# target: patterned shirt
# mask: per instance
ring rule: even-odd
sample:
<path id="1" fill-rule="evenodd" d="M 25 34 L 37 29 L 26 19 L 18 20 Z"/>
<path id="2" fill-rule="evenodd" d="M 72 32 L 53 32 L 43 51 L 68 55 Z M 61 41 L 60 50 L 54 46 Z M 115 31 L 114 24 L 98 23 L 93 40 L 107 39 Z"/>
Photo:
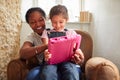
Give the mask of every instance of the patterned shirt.
<path id="1" fill-rule="evenodd" d="M 70 35 L 68 36 L 72 35 L 76 35 L 77 33 L 73 30 L 65 30 L 58 32 L 54 31 L 56 30 L 50 29 L 52 30 L 44 30 L 42 35 L 41 38 L 46 38 L 58 37 L 63 35 L 63 37 L 65 32 L 65 35 Z M 48 36 L 52 33 L 54 36 L 50 36 L 50 37 Z M 54 35 L 54 34 L 55 34 L 56 35 Z"/>
<path id="2" fill-rule="evenodd" d="M 32 46 L 37 46 L 42 44 L 41 37 L 41 36 L 34 32 L 31 33 L 31 34 L 27 36 L 26 41 L 28 41 L 32 43 L 34 45 Z M 39 62 L 39 64 L 42 64 L 43 62 L 43 57 L 44 59 L 43 54 L 42 52 L 41 54 L 37 55 L 36 56 Z"/>

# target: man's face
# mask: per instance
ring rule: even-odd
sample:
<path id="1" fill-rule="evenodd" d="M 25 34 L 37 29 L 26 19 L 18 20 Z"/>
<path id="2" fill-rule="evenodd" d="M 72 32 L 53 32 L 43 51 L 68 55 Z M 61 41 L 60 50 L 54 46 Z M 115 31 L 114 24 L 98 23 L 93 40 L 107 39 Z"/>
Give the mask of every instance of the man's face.
<path id="1" fill-rule="evenodd" d="M 32 13 L 31 13 L 29 17 L 29 24 L 33 31 L 39 34 L 40 35 L 42 35 L 42 33 L 45 28 L 45 18 L 39 13 L 41 12 L 36 11 Z"/>

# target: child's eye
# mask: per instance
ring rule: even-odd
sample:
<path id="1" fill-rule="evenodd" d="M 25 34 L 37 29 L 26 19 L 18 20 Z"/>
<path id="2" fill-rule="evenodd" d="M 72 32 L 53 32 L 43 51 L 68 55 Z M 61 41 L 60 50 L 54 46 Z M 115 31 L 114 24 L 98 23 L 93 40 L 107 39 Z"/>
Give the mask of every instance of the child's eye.
<path id="1" fill-rule="evenodd" d="M 64 22 L 59 22 L 62 23 Z"/>
<path id="2" fill-rule="evenodd" d="M 58 22 L 53 22 L 51 23 L 56 24 Z"/>

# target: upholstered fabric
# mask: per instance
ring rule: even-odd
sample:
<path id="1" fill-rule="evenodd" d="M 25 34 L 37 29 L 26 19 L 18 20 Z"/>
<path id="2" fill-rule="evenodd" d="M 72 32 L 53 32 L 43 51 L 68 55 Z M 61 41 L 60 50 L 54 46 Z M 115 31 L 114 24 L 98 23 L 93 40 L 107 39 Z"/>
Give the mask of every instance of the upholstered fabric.
<path id="1" fill-rule="evenodd" d="M 33 58 L 29 60 L 22 60 L 19 58 L 20 59 L 10 61 L 7 67 L 7 79 L 10 80 L 25 80 L 25 78 L 27 74 L 29 71 L 30 70 L 36 66 L 38 65 L 36 59 L 33 59 Z M 81 67 L 82 67 L 82 78 L 81 76 L 82 79 L 80 80 L 84 80 L 85 76 L 84 77 L 85 71 L 85 65 L 88 59 L 90 59 L 92 57 L 93 43 L 92 39 L 89 33 L 83 31 L 77 30 L 76 31 L 78 35 L 79 33 L 82 37 L 81 43 L 80 47 L 83 52 L 85 56 L 85 58 L 84 62 Z M 13 66 L 16 66 L 14 70 Z"/>
<path id="2" fill-rule="evenodd" d="M 80 80 L 119 80 L 119 72 L 115 64 L 114 64 L 110 61 L 103 58 L 98 57 L 94 57 L 92 58 L 93 42 L 91 36 L 86 32 L 78 30 L 76 30 L 77 33 L 82 35 L 82 39 L 80 47 L 82 51 L 84 54 L 85 58 L 84 63 L 81 65 L 82 71 L 81 77 L 82 76 Z M 29 71 L 30 70 L 37 66 L 38 64 L 37 59 L 34 57 L 29 60 L 22 60 L 19 58 L 15 60 L 10 61 L 7 67 L 7 80 L 25 80 L 25 78 Z"/>
<path id="3" fill-rule="evenodd" d="M 111 61 L 104 58 L 99 57 L 95 57 L 90 59 L 89 59 L 86 64 L 85 69 L 86 79 L 89 80 L 119 80 L 119 71 L 115 64 L 114 65 Z"/>

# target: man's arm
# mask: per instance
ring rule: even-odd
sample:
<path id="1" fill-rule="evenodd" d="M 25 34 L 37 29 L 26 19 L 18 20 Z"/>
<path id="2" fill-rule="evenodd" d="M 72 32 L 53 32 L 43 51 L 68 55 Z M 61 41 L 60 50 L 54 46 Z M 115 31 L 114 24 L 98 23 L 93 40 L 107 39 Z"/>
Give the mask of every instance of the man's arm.
<path id="1" fill-rule="evenodd" d="M 24 59 L 28 59 L 36 55 L 41 53 L 42 52 L 46 49 L 47 49 L 47 45 L 45 44 L 44 44 L 37 46 L 33 46 L 33 44 L 27 41 L 25 42 L 24 43 L 20 50 L 20 57 Z"/>

